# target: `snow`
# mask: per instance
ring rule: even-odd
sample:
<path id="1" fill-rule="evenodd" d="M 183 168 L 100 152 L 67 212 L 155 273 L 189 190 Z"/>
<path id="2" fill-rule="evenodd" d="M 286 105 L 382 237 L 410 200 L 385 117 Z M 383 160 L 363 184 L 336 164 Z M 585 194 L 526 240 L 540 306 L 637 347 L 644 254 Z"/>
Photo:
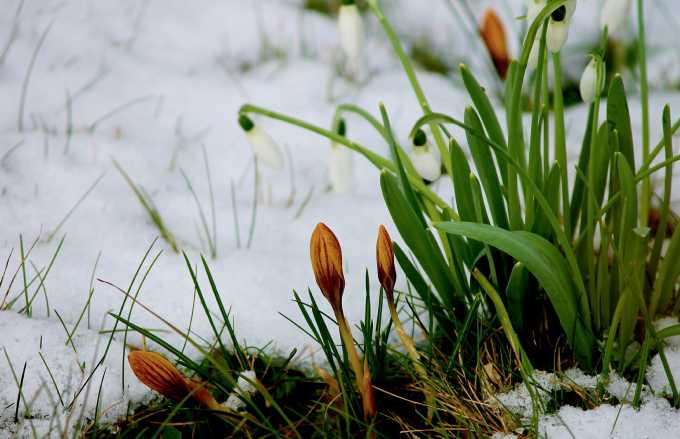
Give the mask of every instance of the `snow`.
<path id="1" fill-rule="evenodd" d="M 264 171 L 263 185 L 273 193 L 271 204 L 259 205 L 251 249 L 246 249 L 254 187 L 250 147 L 236 121 L 237 109 L 247 101 L 329 128 L 336 104 L 350 101 L 375 113 L 379 102 L 384 102 L 401 141 L 421 113 L 406 78 L 374 19 L 367 18 L 366 74 L 357 85 L 338 76 L 338 36 L 335 22 L 318 14 L 301 12 L 298 1 L 194 1 L 190 9 L 181 0 L 96 2 L 84 0 L 49 0 L 23 3 L 16 38 L 0 68 L 0 225 L 0 265 L 12 254 L 0 297 L 2 303 L 11 275 L 19 268 L 20 236 L 26 250 L 37 239 L 26 266 L 28 280 L 48 266 L 62 236 L 65 241 L 41 289 L 32 283 L 27 292 L 38 291 L 30 318 L 23 312 L 23 275 L 20 269 L 7 297 L 20 299 L 0 315 L 0 436 L 46 435 L 72 427 L 81 417 L 94 417 L 100 381 L 104 390 L 99 403 L 102 420 L 111 421 L 125 414 L 128 407 L 153 397 L 134 377 L 125 362 L 122 336 L 116 335 L 106 357 L 70 410 L 63 409 L 43 359 L 67 405 L 104 353 L 113 323 L 108 312 L 118 312 L 124 295 L 97 278 L 127 289 L 144 254 L 158 233 L 113 163 L 114 159 L 149 195 L 193 265 L 200 264 L 199 254 L 208 252 L 199 235 L 200 215 L 180 171 L 186 173 L 205 209 L 209 209 L 209 191 L 201 148 L 205 147 L 214 187 L 217 230 L 217 258 L 208 260 L 222 299 L 234 318 L 238 336 L 250 346 L 265 346 L 283 353 L 309 344 L 309 340 L 278 313 L 299 319 L 291 294 L 314 286 L 308 259 L 308 238 L 316 222 L 325 221 L 343 244 L 347 287 L 343 304 L 351 322 L 363 317 L 365 268 L 374 277 L 374 244 L 379 224 L 386 224 L 394 239 L 398 236 L 381 201 L 377 171 L 363 159 L 355 156 L 352 194 L 341 195 L 328 192 L 327 163 L 330 145 L 323 138 L 258 116 L 253 120 L 289 151 L 284 171 Z M 387 12 L 400 36 L 410 43 L 425 38 L 454 65 L 465 58 L 484 84 L 489 77 L 474 45 L 465 44 L 464 32 L 442 1 L 424 9 L 417 2 L 401 0 L 388 5 Z M 186 331 L 194 301 L 193 285 L 183 258 L 160 239 L 143 266 L 142 275 L 158 251 L 162 252 L 142 285 L 138 277 L 131 291 L 140 288 L 139 301 Z M 451 78 L 418 72 L 433 109 L 460 117 L 469 101 Z M 573 20 L 578 23 L 564 52 L 572 51 L 595 38 L 594 1 L 582 1 Z M 382 140 L 366 123 L 349 116 L 348 136 L 384 155 L 388 151 Z M 571 161 L 575 160 L 586 110 L 578 106 L 566 114 Z M 522 1 L 512 0 L 499 11 L 509 25 L 514 54 Z M 32 54 L 46 28 L 47 33 L 28 83 L 21 131 L 18 126 L 21 91 Z M 9 35 L 19 1 L 6 1 L 0 13 L 0 46 Z M 658 121 L 663 103 L 680 104 L 680 94 L 653 94 L 651 121 Z M 131 319 L 143 327 L 168 329 L 152 315 L 136 305 Z M 56 313 L 72 331 L 89 297 L 91 277 L 94 291 L 90 308 L 70 343 Z M 210 338 L 210 327 L 198 305 L 191 330 L 198 337 Z M 13 421 L 18 389 L 11 368 L 19 375 L 26 364 L 19 424 Z M 680 78 L 680 72 L 660 62 L 650 64 L 651 79 L 662 69 L 668 83 Z M 234 182 L 241 248 L 237 246 L 230 183 Z M 654 357 L 648 379 L 653 390 L 663 386 Z M 667 33 L 653 32 L 649 44 L 668 46 Z M 61 221 L 98 178 L 102 178 L 58 230 Z M 161 334 L 180 347 L 184 338 L 169 331 Z M 131 332 L 127 343 L 139 347 L 146 341 Z M 668 349 L 669 360 L 680 368 L 680 355 Z M 638 124 L 639 104 L 631 102 L 632 119 Z M 652 124 L 652 137 L 660 137 L 660 123 Z M 22 416 L 28 400 L 32 419 Z M 475 7 L 477 12 L 494 2 L 484 1 Z M 205 274 L 199 273 L 201 284 L 208 290 Z"/>

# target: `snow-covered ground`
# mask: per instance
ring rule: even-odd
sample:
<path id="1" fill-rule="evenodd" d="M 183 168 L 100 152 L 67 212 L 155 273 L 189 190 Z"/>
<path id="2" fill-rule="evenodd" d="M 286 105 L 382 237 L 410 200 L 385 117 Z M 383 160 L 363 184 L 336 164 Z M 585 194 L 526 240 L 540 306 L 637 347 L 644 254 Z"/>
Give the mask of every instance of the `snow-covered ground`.
<path id="1" fill-rule="evenodd" d="M 363 314 L 365 268 L 373 274 L 374 241 L 379 223 L 391 224 L 379 192 L 378 172 L 360 157 L 355 157 L 352 195 L 339 195 L 327 192 L 328 143 L 319 137 L 279 123 L 256 119 L 288 151 L 285 171 L 263 173 L 263 184 L 274 193 L 271 204 L 259 205 L 251 248 L 246 249 L 254 188 L 251 150 L 235 120 L 239 106 L 248 101 L 328 127 L 336 104 L 350 101 L 375 112 L 379 102 L 384 102 L 402 139 L 419 115 L 417 102 L 375 20 L 366 19 L 369 34 L 362 81 L 358 86 L 337 75 L 338 37 L 334 20 L 301 10 L 297 1 L 178 1 L 118 1 L 58 0 L 24 1 L 16 19 L 19 1 L 5 0 L 0 11 L 0 48 L 15 34 L 0 68 L 0 263 L 10 262 L 0 290 L 0 304 L 18 297 L 12 308 L 0 314 L 0 437 L 66 427 L 76 421 L 81 409 L 93 416 L 100 382 L 104 390 L 99 405 L 105 419 L 112 420 L 149 395 L 126 368 L 122 337 L 116 336 L 103 363 L 69 412 L 62 408 L 68 405 L 107 347 L 108 336 L 99 332 L 114 326 L 107 312 L 119 310 L 123 295 L 97 278 L 127 288 L 142 258 L 158 232 L 113 163 L 114 159 L 148 194 L 193 264 L 200 264 L 199 253 L 208 253 L 200 234 L 200 214 L 182 173 L 186 174 L 208 213 L 210 202 L 203 148 L 214 184 L 218 257 L 208 260 L 224 303 L 230 307 L 239 337 L 254 347 L 266 345 L 283 352 L 309 344 L 304 335 L 278 314 L 298 318 L 291 290 L 303 292 L 314 283 L 308 260 L 308 238 L 316 222 L 324 221 L 334 230 L 343 245 L 347 282 L 344 304 L 350 320 L 357 321 Z M 465 33 L 442 0 L 423 7 L 419 0 L 384 2 L 400 36 L 411 42 L 424 39 L 454 62 L 467 58 L 473 70 L 488 78 L 477 46 L 466 44 Z M 141 288 L 139 300 L 184 330 L 188 326 L 194 297 L 192 282 L 182 256 L 159 239 L 142 269 L 146 270 L 158 250 L 162 252 Z M 460 116 L 468 100 L 452 79 L 420 72 L 419 76 L 434 110 Z M 569 44 L 576 76 L 586 59 L 578 49 L 596 39 L 596 1 L 583 0 L 574 19 L 580 22 Z M 680 79 L 667 60 L 679 49 L 665 32 L 650 32 L 650 44 L 662 47 L 650 73 L 656 84 Z M 348 135 L 382 154 L 387 146 L 364 123 L 349 117 Z M 571 158 L 575 160 L 586 108 L 576 107 L 568 113 Z M 37 294 L 30 318 L 24 313 L 24 274 L 20 267 L 20 241 L 26 251 L 37 241 L 25 264 L 27 282 L 41 275 L 26 291 Z M 662 104 L 669 102 L 680 109 L 680 95 L 654 94 L 652 98 L 652 136 L 658 139 Z M 496 4 L 507 21 L 522 14 L 521 1 L 483 1 L 473 9 L 480 14 L 484 5 Z M 131 320 L 145 327 L 168 329 L 140 306 L 134 309 Z M 211 337 L 207 319 L 197 310 L 191 329 L 200 336 Z M 71 331 L 86 306 L 91 285 L 94 290 L 89 309 L 70 342 L 62 323 Z M 19 425 L 13 422 L 18 385 L 25 365 Z M 673 19 L 655 9 L 651 20 L 660 29 L 668 28 Z M 169 332 L 162 334 L 181 347 L 183 339 Z M 144 341 L 131 334 L 127 343 L 140 346 Z M 63 245 L 51 267 L 49 263 L 64 235 Z M 24 420 L 25 402 L 30 403 L 31 420 Z M 637 124 L 638 105 L 632 102 L 633 119 Z M 240 228 L 240 249 L 234 219 L 236 214 Z M 34 69 L 26 75 L 35 53 Z M 230 185 L 235 187 L 233 205 Z"/>

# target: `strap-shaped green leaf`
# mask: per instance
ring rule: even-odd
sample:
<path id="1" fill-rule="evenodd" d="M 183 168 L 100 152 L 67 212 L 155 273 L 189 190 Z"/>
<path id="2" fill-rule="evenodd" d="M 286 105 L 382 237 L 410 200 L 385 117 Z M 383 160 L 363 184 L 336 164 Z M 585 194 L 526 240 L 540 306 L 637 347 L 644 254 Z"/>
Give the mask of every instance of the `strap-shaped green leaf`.
<path id="1" fill-rule="evenodd" d="M 593 335 L 582 322 L 578 309 L 577 290 L 573 284 L 567 262 L 559 251 L 548 241 L 538 235 L 524 231 L 511 231 L 488 225 L 465 222 L 448 222 L 434 224 L 437 228 L 446 232 L 482 241 L 507 253 L 520 262 L 534 275 L 546 292 L 556 312 L 570 344 L 578 357 L 589 368 L 592 361 Z"/>

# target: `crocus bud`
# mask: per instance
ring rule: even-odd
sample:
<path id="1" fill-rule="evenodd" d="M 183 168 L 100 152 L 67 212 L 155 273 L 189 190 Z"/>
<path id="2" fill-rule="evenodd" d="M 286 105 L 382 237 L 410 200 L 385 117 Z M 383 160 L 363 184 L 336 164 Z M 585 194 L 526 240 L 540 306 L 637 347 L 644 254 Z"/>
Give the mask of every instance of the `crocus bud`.
<path id="1" fill-rule="evenodd" d="M 631 5 L 631 0 L 605 0 L 604 4 L 602 8 L 600 20 L 602 28 L 607 28 L 609 34 L 617 33 L 625 24 L 626 20 L 628 17 Z"/>
<path id="2" fill-rule="evenodd" d="M 133 351 L 128 354 L 128 361 L 135 375 L 143 384 L 167 398 L 177 402 L 186 399 L 189 395 L 201 406 L 212 409 L 218 409 L 219 405 L 211 394 L 201 383 L 185 378 L 174 365 L 159 353 L 144 351 Z"/>
<path id="3" fill-rule="evenodd" d="M 364 38 L 362 21 L 360 13 L 354 0 L 343 0 L 338 12 L 338 25 L 340 37 L 340 43 L 346 58 L 349 72 L 354 75 L 358 75 L 361 62 L 361 56 Z"/>
<path id="4" fill-rule="evenodd" d="M 336 237 L 330 229 L 324 223 L 319 223 L 314 230 L 310 242 L 310 257 L 317 284 L 335 312 L 340 313 L 342 309 L 342 295 L 344 290 L 345 282 L 342 267 L 342 254 L 340 245 Z"/>
<path id="5" fill-rule="evenodd" d="M 351 192 L 353 171 L 352 156 L 351 150 L 343 145 L 332 141 L 328 168 L 329 178 L 332 189 L 335 193 L 342 194 L 347 194 Z M 342 118 L 338 123 L 337 134 L 344 137 L 346 133 L 346 127 L 345 122 Z"/>
<path id="6" fill-rule="evenodd" d="M 507 45 L 505 30 L 503 25 L 497 14 L 491 9 L 486 9 L 480 28 L 480 33 L 498 74 L 501 79 L 505 79 L 510 60 Z"/>
<path id="7" fill-rule="evenodd" d="M 412 140 L 412 150 L 410 156 L 411 161 L 416 171 L 425 181 L 430 182 L 436 181 L 441 176 L 441 159 L 428 142 L 426 134 L 420 128 L 414 136 Z"/>
<path id="8" fill-rule="evenodd" d="M 376 255 L 378 278 L 383 289 L 388 297 L 388 300 L 393 300 L 394 286 L 396 282 L 396 274 L 392 241 L 387 231 L 383 225 L 380 224 L 376 246 Z"/>
<path id="9" fill-rule="evenodd" d="M 536 19 L 541 10 L 546 6 L 546 0 L 528 0 L 527 10 L 526 17 L 527 22 L 527 26 L 531 26 Z M 538 53 L 540 49 L 540 43 L 538 37 L 539 33 L 537 33 L 537 36 L 532 46 L 529 57 L 528 62 L 528 68 L 535 69 L 538 63 Z"/>
<path id="10" fill-rule="evenodd" d="M 585 68 L 580 81 L 580 92 L 582 100 L 586 103 L 591 103 L 600 95 L 602 88 L 602 84 L 604 81 L 604 64 L 599 56 L 592 56 L 591 59 Z"/>
<path id="11" fill-rule="evenodd" d="M 281 169 L 283 166 L 283 156 L 280 148 L 268 134 L 256 125 L 253 122 L 248 116 L 241 114 L 239 117 L 239 124 L 244 131 L 248 140 L 252 147 L 253 153 L 258 161 L 274 169 Z"/>
<path id="12" fill-rule="evenodd" d="M 576 0 L 570 0 L 565 4 L 557 8 L 550 16 L 546 38 L 546 46 L 551 52 L 555 53 L 560 51 L 567 39 L 568 35 L 570 22 L 576 7 Z"/>

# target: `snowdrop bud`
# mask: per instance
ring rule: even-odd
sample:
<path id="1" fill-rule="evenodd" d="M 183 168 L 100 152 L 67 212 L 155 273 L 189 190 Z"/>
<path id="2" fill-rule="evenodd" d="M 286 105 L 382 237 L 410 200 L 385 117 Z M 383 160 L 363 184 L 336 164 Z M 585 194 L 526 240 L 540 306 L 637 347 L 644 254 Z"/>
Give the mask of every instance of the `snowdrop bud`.
<path id="1" fill-rule="evenodd" d="M 329 302 L 336 313 L 341 313 L 342 305 L 342 296 L 344 289 L 345 283 L 342 265 L 342 254 L 340 245 L 334 233 L 323 223 L 319 223 L 313 232 L 310 243 L 310 257 L 317 284 L 320 288 L 323 294 Z"/>
<path id="2" fill-rule="evenodd" d="M 546 46 L 551 52 L 555 53 L 560 51 L 567 39 L 568 35 L 570 22 L 576 7 L 576 0 L 570 0 L 565 4 L 556 9 L 550 16 L 546 38 Z"/>
<path id="3" fill-rule="evenodd" d="M 527 26 L 531 26 L 532 23 L 536 20 L 537 16 L 546 4 L 546 0 L 528 0 L 527 10 L 526 17 L 527 22 Z M 540 42 L 538 36 L 534 42 L 529 56 L 528 63 L 528 68 L 535 69 L 538 63 L 539 58 L 538 53 L 540 49 Z"/>
<path id="4" fill-rule="evenodd" d="M 343 0 L 339 9 L 338 22 L 341 46 L 348 62 L 348 67 L 353 74 L 358 74 L 359 69 L 364 36 L 361 16 L 357 6 L 354 0 Z"/>
<path id="5" fill-rule="evenodd" d="M 239 124 L 244 131 L 248 140 L 251 145 L 254 154 L 257 160 L 274 169 L 281 169 L 283 166 L 283 156 L 279 146 L 274 141 L 271 136 L 254 124 L 252 120 L 245 115 L 239 115 Z"/>
<path id="6" fill-rule="evenodd" d="M 607 28 L 609 34 L 615 33 L 623 27 L 628 17 L 631 5 L 631 0 L 605 0 L 602 10 L 600 19 L 602 28 Z"/>
<path id="7" fill-rule="evenodd" d="M 228 409 L 236 411 L 244 407 L 245 403 L 243 400 L 248 398 L 257 392 L 257 389 L 253 383 L 257 381 L 256 372 L 252 370 L 241 372 L 233 390 L 224 405 Z"/>
<path id="8" fill-rule="evenodd" d="M 353 175 L 352 152 L 349 148 L 332 141 L 328 166 L 329 178 L 332 189 L 335 193 L 342 194 L 346 194 L 351 192 L 352 177 Z M 345 121 L 341 119 L 338 125 L 337 134 L 345 137 L 346 129 Z"/>
<path id="9" fill-rule="evenodd" d="M 598 97 L 601 92 L 604 79 L 604 65 L 600 57 L 596 56 L 592 56 L 583 73 L 580 82 L 580 92 L 582 100 L 586 103 L 591 103 Z"/>
<path id="10" fill-rule="evenodd" d="M 441 159 L 428 142 L 426 134 L 421 130 L 419 129 L 414 136 L 412 150 L 410 156 L 411 161 L 415 169 L 420 176 L 420 177 L 429 182 L 433 182 L 439 178 L 441 174 Z"/>

